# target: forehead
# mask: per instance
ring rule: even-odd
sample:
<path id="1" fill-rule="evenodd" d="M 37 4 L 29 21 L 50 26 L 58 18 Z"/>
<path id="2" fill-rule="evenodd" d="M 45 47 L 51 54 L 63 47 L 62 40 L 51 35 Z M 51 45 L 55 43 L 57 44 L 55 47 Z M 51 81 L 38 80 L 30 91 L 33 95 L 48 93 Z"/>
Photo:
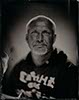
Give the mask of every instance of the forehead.
<path id="1" fill-rule="evenodd" d="M 47 25 L 44 21 L 38 21 L 40 22 L 36 22 L 35 26 L 43 26 L 41 27 L 45 26 L 48 27 L 48 23 Z"/>
<path id="2" fill-rule="evenodd" d="M 29 30 L 30 32 L 35 31 L 35 30 L 39 32 L 46 31 L 50 32 L 52 29 L 49 28 L 48 24 L 47 24 L 44 22 L 37 22 L 36 24 L 29 28 Z"/>
<path id="3" fill-rule="evenodd" d="M 42 21 L 43 22 L 38 22 L 32 27 L 30 28 L 32 28 L 41 29 L 39 28 L 44 29 L 49 29 L 48 23 L 47 25 L 46 23 Z"/>
<path id="4" fill-rule="evenodd" d="M 29 28 L 40 27 L 46 27 L 51 29 L 52 27 L 52 23 L 48 20 L 44 18 L 39 18 L 35 20 L 34 20 L 29 24 Z"/>

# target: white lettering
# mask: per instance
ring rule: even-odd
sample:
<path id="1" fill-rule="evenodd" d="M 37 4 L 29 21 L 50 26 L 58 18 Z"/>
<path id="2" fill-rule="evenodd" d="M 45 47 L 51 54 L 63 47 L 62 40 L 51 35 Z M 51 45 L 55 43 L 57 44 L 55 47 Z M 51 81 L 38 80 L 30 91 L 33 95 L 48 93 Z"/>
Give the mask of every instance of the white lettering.
<path id="1" fill-rule="evenodd" d="M 42 98 L 48 100 L 49 98 L 45 96 L 42 96 Z"/>
<path id="2" fill-rule="evenodd" d="M 32 89 L 32 93 L 35 93 L 36 91 L 36 89 Z"/>
<path id="3" fill-rule="evenodd" d="M 25 91 L 24 94 L 25 96 L 32 97 L 32 92 L 30 91 Z"/>
<path id="4" fill-rule="evenodd" d="M 46 75 L 45 79 L 43 74 L 38 82 L 41 83 L 43 80 L 43 85 L 47 85 L 46 84 L 48 77 Z"/>
<path id="5" fill-rule="evenodd" d="M 33 83 L 31 81 L 29 84 L 28 82 L 28 87 L 31 88 L 33 88 Z"/>
<path id="6" fill-rule="evenodd" d="M 41 92 L 37 91 L 36 94 L 36 95 L 39 100 L 41 96 Z"/>
<path id="7" fill-rule="evenodd" d="M 48 82 L 47 86 L 51 86 L 49 87 L 54 88 L 55 80 L 55 78 L 50 77 L 50 81 L 49 79 Z"/>
<path id="8" fill-rule="evenodd" d="M 30 82 L 29 84 L 28 82 L 28 87 L 31 88 L 41 89 L 40 88 L 40 84 L 38 84 L 34 82 Z"/>
<path id="9" fill-rule="evenodd" d="M 40 84 L 34 83 L 34 87 L 37 89 L 40 89 Z"/>
<path id="10" fill-rule="evenodd" d="M 28 86 L 29 88 L 33 88 L 40 89 L 40 84 L 37 84 L 40 83 L 44 82 L 43 83 L 43 85 L 46 85 L 52 88 L 54 88 L 55 81 L 55 77 L 53 78 L 54 77 L 50 77 L 49 81 L 48 78 L 48 76 L 41 75 L 40 78 L 38 74 L 36 77 L 36 73 L 34 71 L 30 72 L 30 74 L 25 73 L 27 72 L 21 71 L 20 74 L 19 80 L 24 83 L 27 83 L 27 81 L 29 81 L 30 83 L 28 83 Z M 35 82 L 30 82 L 31 81 L 32 81 L 32 79 L 33 78 L 33 81 L 35 81 Z M 39 83 L 35 83 L 37 82 L 38 82 Z"/>
<path id="11" fill-rule="evenodd" d="M 24 83 L 28 83 L 26 82 L 27 72 L 26 74 L 23 70 L 22 72 L 21 70 L 19 80 L 23 82 Z"/>
<path id="12" fill-rule="evenodd" d="M 39 77 L 39 75 L 36 76 L 34 71 L 33 71 L 30 73 L 33 79 L 33 81 L 38 81 Z"/>
<path id="13" fill-rule="evenodd" d="M 31 81 L 31 75 L 29 73 L 26 78 L 27 81 Z"/>

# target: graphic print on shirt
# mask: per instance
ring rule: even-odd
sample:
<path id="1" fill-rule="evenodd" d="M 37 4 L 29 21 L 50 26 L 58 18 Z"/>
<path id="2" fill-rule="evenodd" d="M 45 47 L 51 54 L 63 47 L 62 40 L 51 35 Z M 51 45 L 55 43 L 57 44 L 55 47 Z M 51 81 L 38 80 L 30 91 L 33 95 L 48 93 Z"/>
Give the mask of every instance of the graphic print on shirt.
<path id="1" fill-rule="evenodd" d="M 22 71 L 20 72 L 19 80 L 22 82 L 25 83 L 26 85 L 31 91 L 24 91 L 24 90 L 22 90 L 24 94 L 25 95 L 29 97 L 32 97 L 33 92 L 36 96 L 39 99 L 41 96 L 42 98 L 46 98 L 47 99 L 46 94 L 44 92 L 45 91 L 45 87 L 47 89 L 47 87 L 53 89 L 55 84 L 55 77 L 48 77 L 48 76 L 40 75 L 35 73 L 35 71 L 32 71 L 29 74 L 24 71 Z M 42 92 L 41 92 L 41 89 L 42 89 Z M 51 96 L 50 98 L 52 98 Z M 44 89 L 43 89 L 44 88 Z M 19 90 L 18 90 L 19 91 Z M 48 90 L 47 90 L 48 91 Z M 43 93 L 42 93 L 43 92 Z"/>

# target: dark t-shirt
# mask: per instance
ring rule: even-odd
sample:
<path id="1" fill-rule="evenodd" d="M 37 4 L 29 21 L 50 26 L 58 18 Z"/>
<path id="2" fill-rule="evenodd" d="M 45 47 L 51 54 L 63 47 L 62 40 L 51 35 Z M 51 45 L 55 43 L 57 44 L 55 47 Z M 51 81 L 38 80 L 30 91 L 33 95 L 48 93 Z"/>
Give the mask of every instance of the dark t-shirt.
<path id="1" fill-rule="evenodd" d="M 42 66 L 36 67 L 32 60 L 31 55 L 31 53 L 28 54 L 27 58 L 19 62 L 14 68 L 12 72 L 10 77 L 9 78 L 8 82 L 7 83 L 5 78 L 4 76 L 3 85 L 3 93 L 13 96 L 17 96 L 22 92 L 24 97 L 27 97 L 35 99 L 33 100 L 41 99 L 39 100 L 45 99 L 47 100 L 55 98 L 76 98 L 77 96 L 77 70 L 76 66 L 74 66 L 71 62 L 67 61 L 67 56 L 61 50 L 58 54 L 56 48 L 52 53 L 51 57 L 45 62 Z"/>

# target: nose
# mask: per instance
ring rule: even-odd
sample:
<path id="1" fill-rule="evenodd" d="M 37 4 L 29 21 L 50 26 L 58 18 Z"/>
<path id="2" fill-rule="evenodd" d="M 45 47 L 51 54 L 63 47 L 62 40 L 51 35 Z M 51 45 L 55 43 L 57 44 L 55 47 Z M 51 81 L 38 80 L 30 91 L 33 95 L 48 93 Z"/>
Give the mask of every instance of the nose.
<path id="1" fill-rule="evenodd" d="M 38 41 L 41 42 L 43 41 L 43 35 L 40 33 L 38 36 Z"/>

